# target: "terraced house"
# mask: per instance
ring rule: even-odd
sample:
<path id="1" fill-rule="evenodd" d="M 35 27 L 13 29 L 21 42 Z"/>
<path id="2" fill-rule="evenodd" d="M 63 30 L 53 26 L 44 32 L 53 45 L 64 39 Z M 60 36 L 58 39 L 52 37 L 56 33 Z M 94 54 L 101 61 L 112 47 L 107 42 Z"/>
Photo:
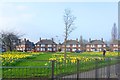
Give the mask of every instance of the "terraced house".
<path id="1" fill-rule="evenodd" d="M 24 40 L 20 39 L 19 42 L 19 43 L 16 47 L 17 52 L 18 51 L 20 51 L 25 52 L 23 51 L 27 52 L 32 51 L 34 48 L 34 43 L 28 40 L 26 40 L 26 37 Z"/>
<path id="2" fill-rule="evenodd" d="M 115 40 L 110 43 L 110 47 L 111 51 L 118 51 L 119 50 L 120 52 L 120 40 Z"/>
<path id="3" fill-rule="evenodd" d="M 2 43 L 0 41 L 0 52 L 2 52 Z"/>
<path id="4" fill-rule="evenodd" d="M 7 47 L 3 44 L 1 42 L 0 47 L 1 52 L 5 52 L 7 49 Z"/>
<path id="5" fill-rule="evenodd" d="M 103 40 L 103 38 L 100 39 L 102 40 L 93 40 L 89 39 L 89 41 L 86 45 L 86 51 L 101 51 L 106 50 L 107 45 Z"/>
<path id="6" fill-rule="evenodd" d="M 74 40 L 67 40 L 66 45 L 66 51 L 69 52 L 73 52 L 77 50 L 81 51 L 82 49 L 82 47 L 79 41 L 78 40 L 78 39 Z M 61 46 L 61 50 L 64 51 L 65 46 L 65 42 L 63 42 Z"/>
<path id="7" fill-rule="evenodd" d="M 43 39 L 39 38 L 41 39 L 35 44 L 35 51 L 40 52 L 56 52 L 57 50 L 57 45 L 54 41 L 52 37 L 52 39 Z"/>

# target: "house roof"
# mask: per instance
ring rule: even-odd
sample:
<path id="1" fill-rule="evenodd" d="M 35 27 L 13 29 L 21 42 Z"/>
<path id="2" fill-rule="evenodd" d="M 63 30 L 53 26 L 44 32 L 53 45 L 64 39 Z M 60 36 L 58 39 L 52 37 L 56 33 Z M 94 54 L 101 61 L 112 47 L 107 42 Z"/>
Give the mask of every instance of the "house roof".
<path id="1" fill-rule="evenodd" d="M 106 44 L 104 41 L 100 40 L 92 40 L 86 44 L 98 44 L 98 45 L 102 44 Z"/>
<path id="2" fill-rule="evenodd" d="M 111 44 L 120 44 L 120 40 L 115 40 L 110 43 Z"/>
<path id="3" fill-rule="evenodd" d="M 56 44 L 53 40 L 47 39 L 43 39 L 36 43 L 37 44 L 46 44 L 50 45 L 55 44 L 56 46 Z"/>
<path id="4" fill-rule="evenodd" d="M 81 44 L 76 40 L 67 40 L 66 44 L 68 45 L 73 44 Z M 65 42 L 61 43 L 64 44 L 65 44 Z"/>
<path id="5" fill-rule="evenodd" d="M 29 45 L 34 46 L 34 43 L 28 40 L 24 40 L 22 41 L 17 45 Z"/>

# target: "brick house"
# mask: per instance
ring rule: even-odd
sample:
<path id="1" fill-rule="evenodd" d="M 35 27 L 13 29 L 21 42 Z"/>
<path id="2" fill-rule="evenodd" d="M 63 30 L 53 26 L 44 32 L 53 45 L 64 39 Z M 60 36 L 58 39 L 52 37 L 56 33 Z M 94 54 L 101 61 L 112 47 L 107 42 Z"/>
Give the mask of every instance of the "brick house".
<path id="1" fill-rule="evenodd" d="M 7 50 L 5 45 L 2 45 L 2 52 L 6 52 Z"/>
<path id="2" fill-rule="evenodd" d="M 82 48 L 79 41 L 78 40 L 78 39 L 74 40 L 67 40 L 66 45 L 66 51 L 71 52 L 75 52 L 73 51 L 77 50 L 81 51 L 82 49 Z M 64 41 L 61 45 L 61 49 L 63 52 L 65 47 L 65 43 Z"/>
<path id="3" fill-rule="evenodd" d="M 25 52 L 23 51 L 27 52 L 32 51 L 34 48 L 34 43 L 28 40 L 26 40 L 26 38 L 23 40 L 20 39 L 18 45 L 16 46 L 16 50 L 18 51 L 22 51 Z"/>
<path id="4" fill-rule="evenodd" d="M 54 41 L 52 37 L 52 39 L 43 39 L 39 38 L 41 39 L 35 44 L 35 51 L 40 52 L 56 52 L 57 50 L 57 45 Z"/>
<path id="5" fill-rule="evenodd" d="M 6 52 L 7 50 L 7 48 L 1 41 L 0 46 L 0 52 Z"/>
<path id="6" fill-rule="evenodd" d="M 89 41 L 86 45 L 86 51 L 99 51 L 106 50 L 107 45 L 103 40 L 103 38 L 100 39 L 102 40 L 93 40 L 89 39 Z"/>
<path id="7" fill-rule="evenodd" d="M 120 50 L 120 40 L 115 40 L 110 43 L 110 47 L 111 51 L 116 51 Z"/>
<path id="8" fill-rule="evenodd" d="M 0 41 L 0 52 L 2 52 L 2 43 Z"/>

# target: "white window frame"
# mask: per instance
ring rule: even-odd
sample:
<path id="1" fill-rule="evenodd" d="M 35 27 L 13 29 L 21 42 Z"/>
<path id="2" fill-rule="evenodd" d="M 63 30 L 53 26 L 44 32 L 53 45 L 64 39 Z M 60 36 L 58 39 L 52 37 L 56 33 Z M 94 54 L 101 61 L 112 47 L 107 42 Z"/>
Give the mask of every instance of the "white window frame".
<path id="1" fill-rule="evenodd" d="M 88 48 L 87 51 L 90 51 Z"/>
<path id="2" fill-rule="evenodd" d="M 78 46 L 79 47 L 81 47 L 80 43 Z"/>
<path id="3" fill-rule="evenodd" d="M 56 45 L 52 45 L 55 47 L 56 47 Z"/>
<path id="4" fill-rule="evenodd" d="M 113 47 L 118 47 L 117 43 L 116 45 L 113 45 Z"/>
<path id="5" fill-rule="evenodd" d="M 56 48 L 53 48 L 53 51 L 56 51 Z"/>
<path id="6" fill-rule="evenodd" d="M 39 49 L 41 48 L 37 48 L 37 51 L 41 50 Z"/>
<path id="7" fill-rule="evenodd" d="M 91 45 L 91 47 L 95 47 L 95 45 Z"/>
<path id="8" fill-rule="evenodd" d="M 52 45 L 48 45 L 48 47 L 52 47 Z"/>
<path id="9" fill-rule="evenodd" d="M 41 47 L 45 47 L 45 44 L 41 44 Z"/>
<path id="10" fill-rule="evenodd" d="M 49 48 L 46 50 L 51 51 L 52 51 L 52 48 Z"/>
<path id="11" fill-rule="evenodd" d="M 66 45 L 66 47 L 70 47 L 70 45 Z"/>
<path id="12" fill-rule="evenodd" d="M 76 47 L 78 45 L 74 44 L 73 43 L 72 47 Z"/>
<path id="13" fill-rule="evenodd" d="M 44 51 L 45 51 L 45 48 L 42 48 L 39 50 Z"/>
<path id="14" fill-rule="evenodd" d="M 70 51 L 70 48 L 66 48 L 66 51 Z"/>
<path id="15" fill-rule="evenodd" d="M 103 45 L 103 47 L 106 47 L 106 45 Z"/>
<path id="16" fill-rule="evenodd" d="M 97 45 L 98 48 L 99 46 L 99 48 L 103 46 L 101 45 Z"/>

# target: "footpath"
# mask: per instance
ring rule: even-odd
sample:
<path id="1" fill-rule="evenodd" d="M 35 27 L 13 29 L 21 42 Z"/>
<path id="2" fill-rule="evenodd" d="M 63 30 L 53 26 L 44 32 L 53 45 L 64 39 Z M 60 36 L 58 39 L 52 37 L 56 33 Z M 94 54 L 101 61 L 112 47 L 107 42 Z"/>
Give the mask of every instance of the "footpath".
<path id="1" fill-rule="evenodd" d="M 102 68 L 97 69 L 85 72 L 81 73 L 79 73 L 78 78 L 118 78 L 116 79 L 120 80 L 120 64 L 115 64 L 117 65 L 113 65 Z M 62 77 L 63 78 L 77 78 L 77 74 L 72 74 L 74 75 L 70 75 Z M 96 75 L 96 73 L 97 73 L 97 74 Z"/>

